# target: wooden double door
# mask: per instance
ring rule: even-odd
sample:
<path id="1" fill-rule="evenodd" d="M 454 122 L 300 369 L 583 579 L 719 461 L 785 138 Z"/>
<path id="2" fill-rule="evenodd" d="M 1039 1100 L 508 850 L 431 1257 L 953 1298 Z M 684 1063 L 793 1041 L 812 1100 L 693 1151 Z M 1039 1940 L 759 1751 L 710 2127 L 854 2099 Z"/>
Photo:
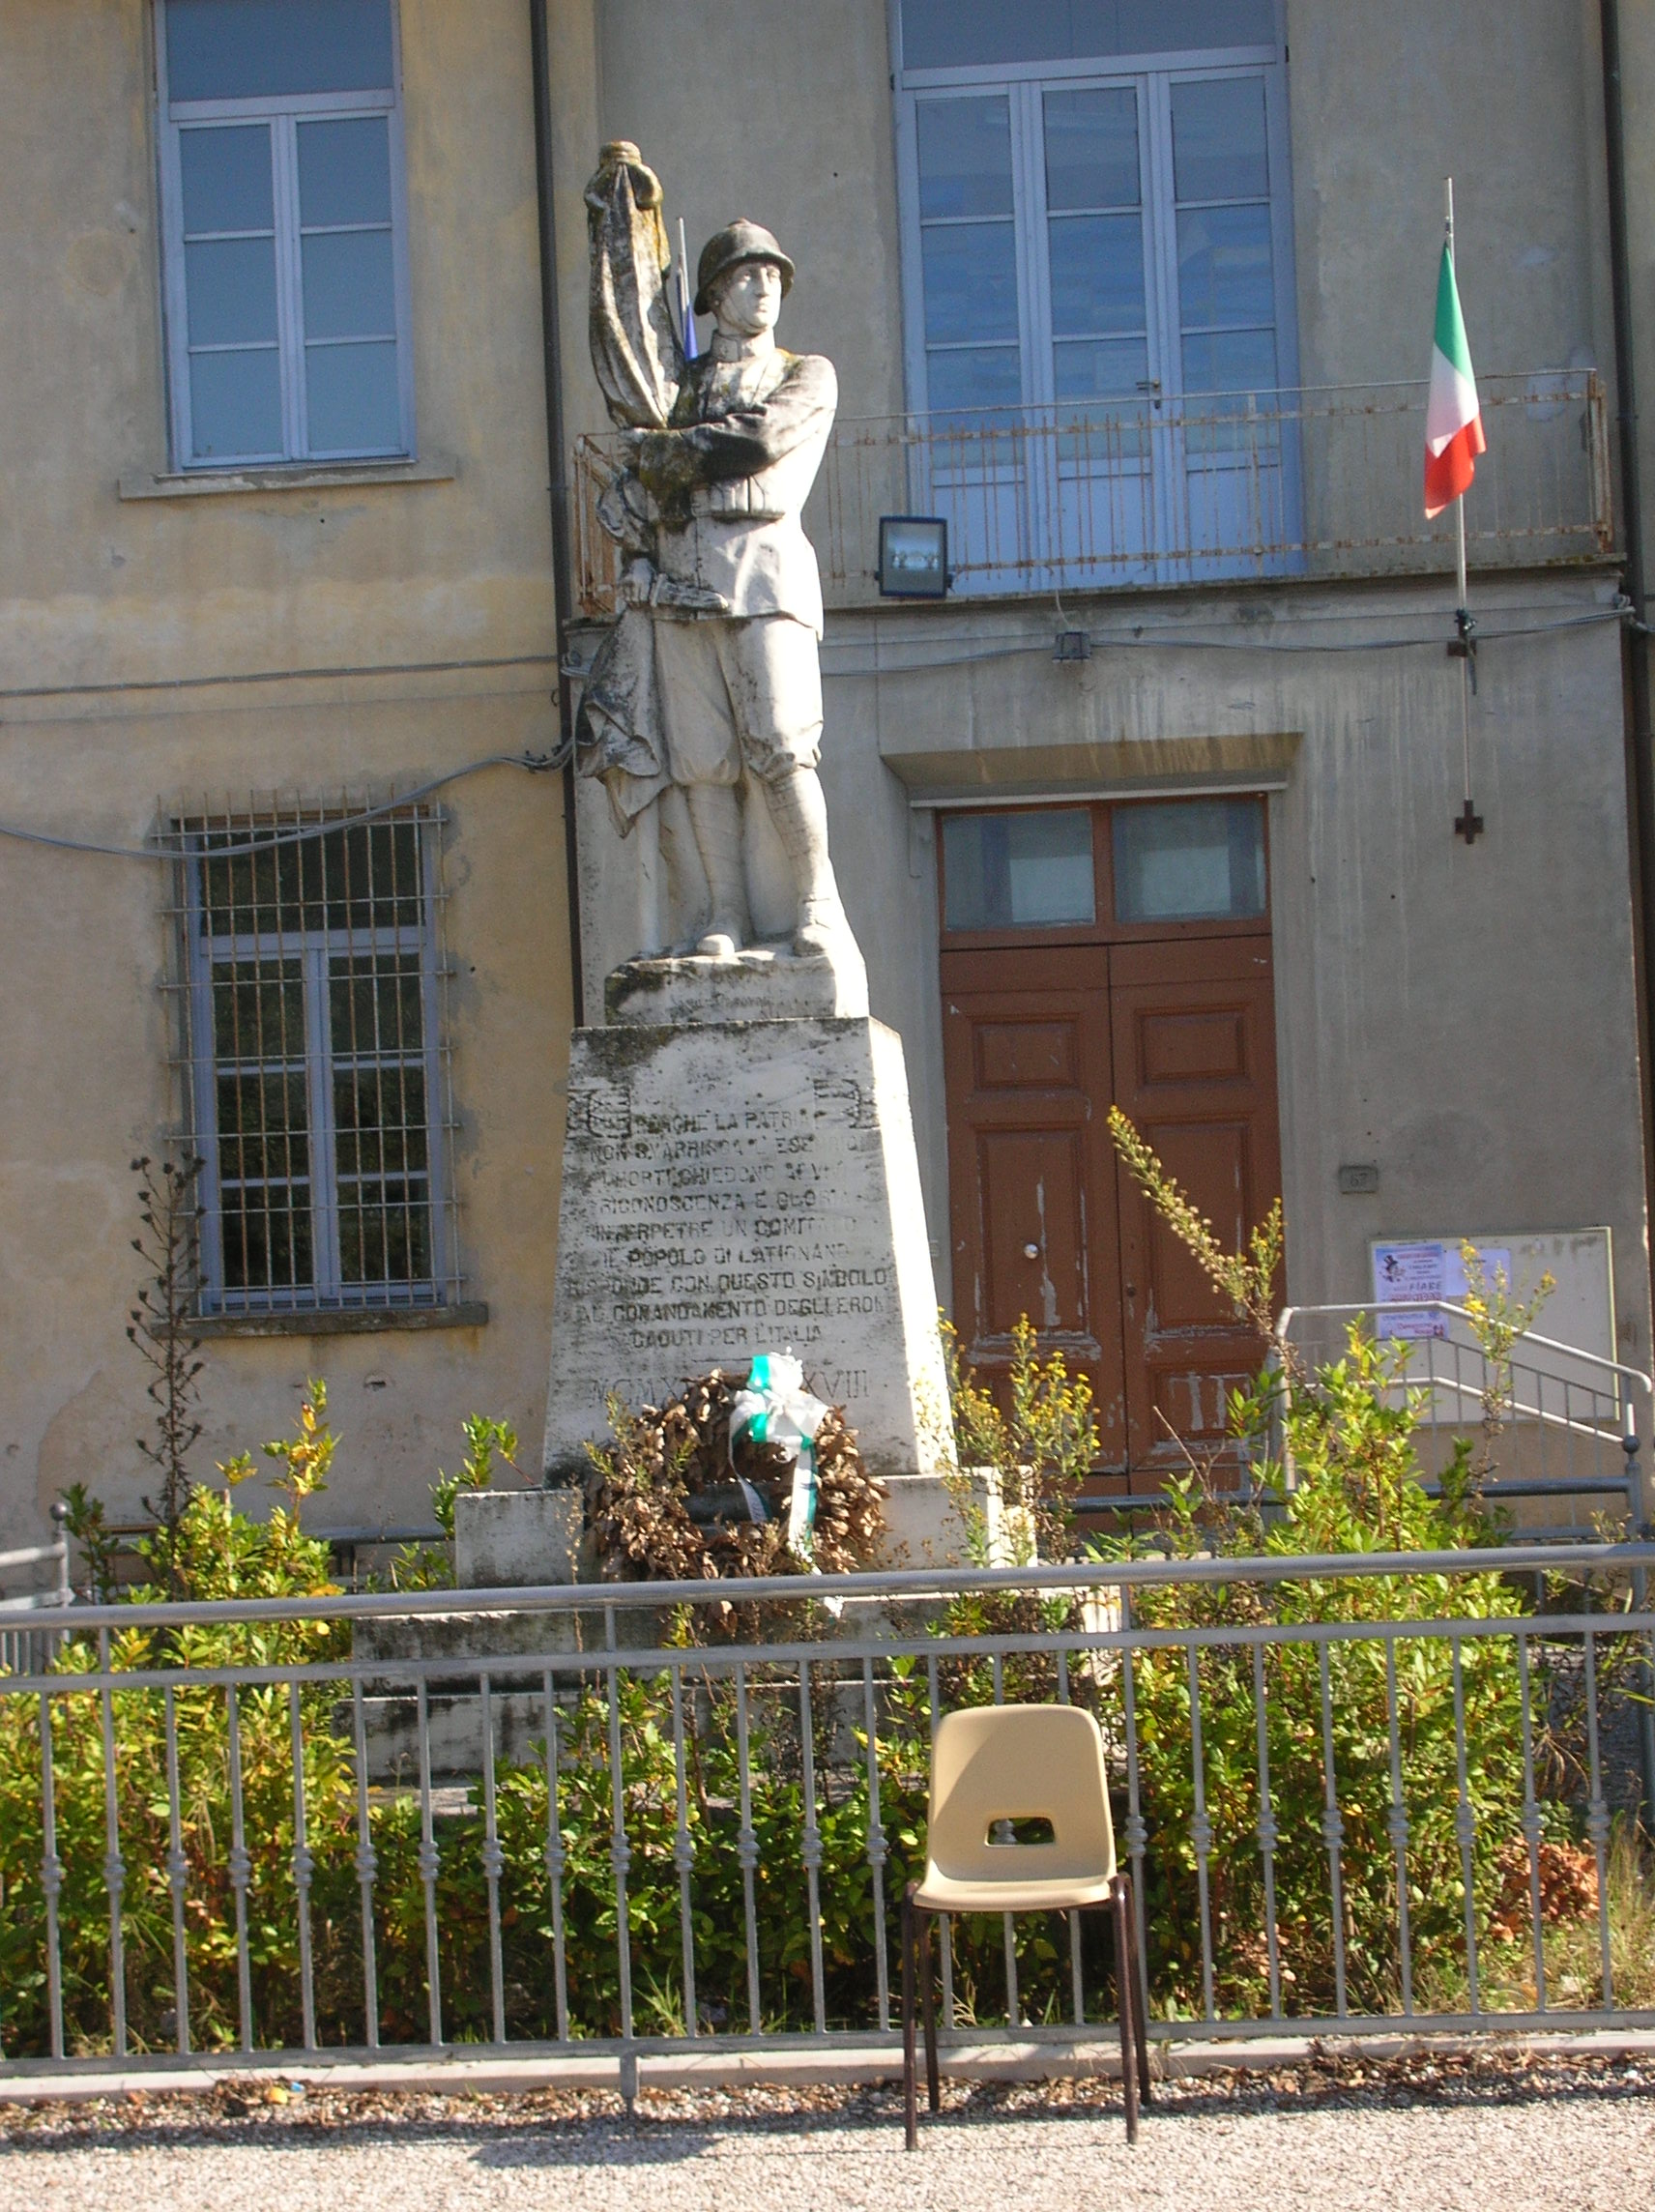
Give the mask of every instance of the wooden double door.
<path id="1" fill-rule="evenodd" d="M 1092 1382 L 1106 1489 L 1154 1490 L 1169 1470 L 1223 1451 L 1228 1391 L 1258 1370 L 1258 1349 L 1118 1162 L 1106 1121 L 1117 1102 L 1233 1250 L 1239 1247 L 1281 1188 L 1269 937 L 1252 934 L 943 952 L 955 1320 L 971 1363 L 985 1381 L 1003 1376 L 1020 1315 Z"/>

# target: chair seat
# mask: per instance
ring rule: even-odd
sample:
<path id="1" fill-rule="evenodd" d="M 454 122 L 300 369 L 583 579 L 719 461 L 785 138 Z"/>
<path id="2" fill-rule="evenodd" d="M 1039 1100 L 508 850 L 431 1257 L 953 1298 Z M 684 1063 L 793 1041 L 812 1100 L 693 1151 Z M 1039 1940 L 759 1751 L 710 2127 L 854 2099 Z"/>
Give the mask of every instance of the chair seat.
<path id="1" fill-rule="evenodd" d="M 954 1879 L 931 1867 L 913 1900 L 917 1910 L 942 1913 L 1014 1912 L 1074 1908 L 1102 1904 L 1110 1899 L 1113 1871 L 1100 1877 L 1082 1879 L 1071 1877 L 993 1880 Z"/>

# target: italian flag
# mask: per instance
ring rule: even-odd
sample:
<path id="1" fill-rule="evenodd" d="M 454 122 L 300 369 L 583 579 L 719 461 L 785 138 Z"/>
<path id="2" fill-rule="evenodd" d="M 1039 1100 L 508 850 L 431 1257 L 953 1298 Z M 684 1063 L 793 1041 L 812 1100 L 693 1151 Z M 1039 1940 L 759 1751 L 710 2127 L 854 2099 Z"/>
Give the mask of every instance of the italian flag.
<path id="1" fill-rule="evenodd" d="M 1473 371 L 1458 295 L 1451 247 L 1445 242 L 1440 264 L 1427 414 L 1424 492 L 1426 517 L 1434 518 L 1469 488 L 1474 477 L 1476 456 L 1487 451 Z"/>

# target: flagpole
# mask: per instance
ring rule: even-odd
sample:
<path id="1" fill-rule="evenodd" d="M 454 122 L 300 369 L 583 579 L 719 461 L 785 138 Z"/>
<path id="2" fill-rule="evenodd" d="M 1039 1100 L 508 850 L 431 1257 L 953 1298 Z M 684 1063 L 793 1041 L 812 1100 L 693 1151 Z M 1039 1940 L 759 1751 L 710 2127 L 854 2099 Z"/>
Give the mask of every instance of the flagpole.
<path id="1" fill-rule="evenodd" d="M 1466 614 L 1467 603 L 1466 559 L 1464 515 L 1464 493 L 1455 499 L 1457 567 L 1458 609 L 1461 616 Z M 1450 177 L 1445 180 L 1445 237 L 1451 260 L 1454 256 L 1455 236 L 1454 227 L 1453 182 Z M 1455 273 L 1457 284 L 1457 263 Z"/>
<path id="2" fill-rule="evenodd" d="M 1461 492 L 1454 501 L 1456 527 L 1457 635 L 1449 649 L 1460 659 L 1461 675 L 1463 795 L 1464 812 L 1454 827 L 1469 845 L 1482 826 L 1472 803 L 1469 748 L 1469 696 L 1472 685 L 1473 626 L 1468 608 L 1464 496 Z M 1445 239 L 1451 262 L 1454 258 L 1454 212 L 1452 176 L 1444 180 Z"/>
<path id="3" fill-rule="evenodd" d="M 688 269 L 684 223 L 682 216 L 678 220 L 678 263 L 677 274 L 682 348 L 686 361 L 697 359 L 698 343 L 693 311 L 693 301 Z"/>

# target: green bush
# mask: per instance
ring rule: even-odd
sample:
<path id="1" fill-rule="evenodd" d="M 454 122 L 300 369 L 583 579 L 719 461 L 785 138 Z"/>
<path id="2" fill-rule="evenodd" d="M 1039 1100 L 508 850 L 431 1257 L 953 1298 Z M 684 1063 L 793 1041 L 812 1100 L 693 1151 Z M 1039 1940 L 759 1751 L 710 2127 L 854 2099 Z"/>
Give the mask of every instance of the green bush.
<path id="1" fill-rule="evenodd" d="M 1465 1952 L 1465 1874 L 1460 1841 L 1454 1642 L 1429 1633 L 1394 1639 L 1394 1690 L 1381 1639 L 1272 1644 L 1263 1664 L 1284 2005 L 1291 2012 L 1326 2012 L 1336 1997 L 1330 1863 L 1323 1824 L 1328 1740 L 1341 1823 L 1342 1923 L 1349 2000 L 1356 2010 L 1399 2005 L 1400 1909 L 1393 1821 L 1392 1709 L 1407 1839 L 1408 1906 L 1415 1974 L 1424 1981 Z M 1293 1384 L 1283 1416 L 1295 1485 L 1265 1461 L 1255 1466 L 1260 1506 L 1224 1509 L 1195 1474 L 1172 1485 L 1169 1509 L 1152 1542 L 1172 1556 L 1266 1557 L 1458 1550 L 1481 1531 L 1474 1509 L 1452 1483 L 1441 1500 L 1423 1492 L 1412 1440 L 1416 1412 L 1397 1390 L 1406 1347 L 1379 1346 L 1353 1328 L 1345 1356 Z M 1208 1871 L 1220 2010 L 1253 2010 L 1267 1994 L 1256 1679 L 1249 1647 L 1209 1644 L 1198 1656 L 1205 1815 L 1212 1828 Z M 1175 2014 L 1198 2008 L 1204 1992 L 1197 1903 L 1191 1671 L 1185 1648 L 1139 1653 L 1133 1663 L 1142 1799 L 1148 1832 L 1147 1906 L 1154 1987 Z M 1496 1573 L 1149 1586 L 1133 1591 L 1133 1619 L 1144 1629 L 1505 1619 L 1525 1610 L 1518 1592 Z M 1508 1634 L 1461 1640 L 1460 1677 L 1472 1843 L 1474 1919 L 1485 1923 L 1497 1895 L 1496 1861 L 1520 1831 L 1524 1790 L 1519 1658 Z M 1256 1435 L 1265 1387 L 1236 1408 L 1236 1427 Z"/>
<path id="2" fill-rule="evenodd" d="M 1354 1333 L 1342 1359 L 1241 1395 L 1233 1415 L 1255 1459 L 1255 1502 L 1221 1499 L 1197 1468 L 1173 1488 L 1152 1546 L 1174 1557 L 1458 1549 L 1488 1532 L 1464 1458 L 1436 1501 L 1421 1491 L 1398 1352 Z M 1273 1645 L 1263 1663 L 1284 2006 L 1324 2015 L 1334 2002 L 1334 1922 L 1323 1824 L 1327 1727 L 1343 1834 L 1341 1925 L 1351 2008 L 1399 2005 L 1390 1698 L 1382 1640 L 1327 1645 L 1327 1721 L 1319 1646 Z M 1466 1965 L 1453 1647 L 1429 1634 L 1395 1640 L 1395 1705 L 1417 2003 L 1457 2002 Z M 1157 2013 L 1187 2016 L 1204 2000 L 1188 1650 L 1176 1644 L 1132 1658 L 1151 1987 Z M 1256 2012 L 1267 1993 L 1252 1652 L 1209 1645 L 1197 1658 L 1215 1998 L 1221 2013 Z M 803 2028 L 813 2020 L 797 1670 L 748 1665 L 750 1870 L 764 2027 Z M 741 1779 L 732 1681 L 684 1653 L 685 1790 L 700 2026 L 748 2023 Z M 325 1392 L 312 1384 L 295 1436 L 267 1446 L 285 1501 L 259 1525 L 237 1506 L 249 1457 L 229 1464 L 223 1488 L 194 1487 L 167 1542 L 167 1575 L 191 1599 L 331 1592 L 327 1553 L 301 1522 L 333 1459 Z M 230 1744 L 225 1690 L 190 1682 L 172 1694 L 192 2042 L 205 2050 L 240 2040 Z M 293 2046 L 302 2038 L 291 1690 L 248 1683 L 236 1693 L 253 2041 Z M 670 1677 L 665 1671 L 620 1682 L 621 1794 L 637 2033 L 685 2029 Z M 175 2040 L 166 1697 L 160 1686 L 112 1693 L 127 2007 L 133 2047 L 164 2050 Z M 608 1706 L 569 1675 L 560 1707 L 558 1777 L 569 2025 L 575 2036 L 615 2035 L 622 2025 Z M 875 1924 L 860 1684 L 835 1681 L 829 1644 L 812 1674 L 825 2009 L 831 2026 L 876 2020 Z M 325 2045 L 364 2040 L 357 1778 L 347 1696 L 326 1683 L 298 1690 L 317 2028 Z M 102 1696 L 71 1688 L 51 1701 L 66 2034 L 73 2052 L 111 2048 Z M 1165 1630 L 1509 1618 L 1522 1601 L 1495 1574 L 1475 1574 L 1144 1586 L 1131 1599 L 1137 1626 Z M 40 1699 L 0 1696 L 0 2047 L 12 2057 L 48 2049 Z M 503 1988 L 511 2037 L 557 2033 L 544 1745 L 526 1764 L 500 1763 L 496 1787 Z M 1487 1936 L 1523 1813 L 1521 1685 L 1511 1638 L 1464 1639 L 1457 1690 L 1465 1720 L 1475 1926 Z M 407 1790 L 368 1791 L 381 2032 L 387 2042 L 422 2042 L 428 2032 L 421 1805 Z M 445 2035 L 460 2042 L 493 2034 L 481 1788 L 435 1819 L 435 1901 Z M 928 1669 L 899 1656 L 879 1686 L 878 1776 L 888 1956 L 901 1885 L 922 1861 L 929 1731 Z M 108 1638 L 115 1670 L 284 1666 L 347 1656 L 348 1625 L 315 1621 L 123 1630 Z M 1030 1494 L 1046 1529 L 1061 1528 L 1084 1404 L 1029 1333 L 1007 1450 L 1047 1472 Z M 1055 2022 L 1068 2015 L 1068 1942 L 1061 1922 L 1029 1916 L 1015 1924 L 1021 2018 Z M 1070 1596 L 977 1596 L 942 1610 L 942 1634 L 1079 1633 L 1088 1618 Z M 1008 1656 L 1002 1670 L 972 1653 L 936 1658 L 944 1705 L 1058 1694 L 1054 1655 Z M 955 1924 L 954 1987 L 963 2019 L 1004 2017 L 1004 1938 L 999 1919 Z M 1123 1779 L 1125 1672 L 1108 1653 L 1072 1656 L 1067 1691 L 1097 1713 Z M 469 1422 L 468 1470 L 509 1443 L 500 1424 Z M 70 1679 L 98 1666 L 96 1640 L 71 1637 L 56 1664 Z M 1268 1462 L 1262 1443 L 1278 1412 L 1294 1480 Z M 83 1496 L 76 1519 L 96 1572 L 101 1520 Z M 1537 1656 L 1531 1713 L 1541 1757 L 1548 1697 Z M 1568 1808 L 1552 1806 L 1553 1832 L 1571 1832 Z"/>
<path id="3" fill-rule="evenodd" d="M 228 1463 L 223 1489 L 193 1485 L 173 1529 L 147 1541 L 146 1559 L 164 1542 L 169 1581 L 124 1591 L 132 1601 L 334 1595 L 327 1547 L 302 1530 L 303 1502 L 325 1485 L 334 1450 L 323 1385 L 309 1384 L 295 1436 L 265 1446 L 287 1502 L 260 1524 L 239 1509 L 234 1491 L 254 1471 L 250 1454 Z M 172 1694 L 190 2030 L 196 2049 L 233 2048 L 240 2034 L 231 1744 L 225 1690 L 188 1684 Z M 253 2041 L 293 2045 L 302 2038 L 298 1890 L 295 1883 L 294 1691 L 250 1683 L 236 1692 Z M 175 2040 L 167 1698 L 142 1686 L 111 1694 L 127 2022 L 135 2050 L 167 2049 Z M 102 1695 L 67 1691 L 51 1698 L 55 1842 L 63 1876 L 57 1909 L 67 2046 L 74 2053 L 111 2049 L 111 1944 Z M 329 2045 L 364 2040 L 356 1761 L 340 1684 L 298 1690 L 317 2033 Z M 750 1670 L 752 1880 L 766 2025 L 811 2024 L 810 1935 L 800 1873 L 806 1838 L 796 1675 Z M 622 1793 L 630 1859 L 626 1894 L 638 2032 L 669 2032 L 684 2023 L 670 1678 L 621 1682 Z M 559 1804 L 569 2020 L 576 2036 L 620 2032 L 620 1978 L 607 1703 L 598 1693 L 566 1690 L 560 1709 Z M 692 1900 L 701 2020 L 747 2024 L 747 1982 L 735 1691 L 726 1679 L 703 1679 L 704 1726 L 688 1731 L 685 1822 L 696 1854 Z M 50 2048 L 40 1700 L 0 1696 L 0 2048 L 11 2057 Z M 536 1761 L 496 1771 L 503 1965 L 508 2033 L 556 2035 L 553 1890 L 546 1865 L 547 1791 L 543 1743 Z M 826 2002 L 835 2023 L 870 2022 L 875 1985 L 865 1767 L 832 1772 L 818 1764 L 817 1816 Z M 423 2040 L 428 2030 L 421 1809 L 410 1792 L 369 1792 L 380 2027 L 387 2042 Z M 465 1809 L 437 1819 L 436 1913 L 445 2034 L 462 2041 L 493 2033 L 480 1786 Z M 108 1640 L 115 1672 L 290 1666 L 349 1656 L 348 1623 L 299 1621 L 117 1630 Z M 884 1703 L 879 1768 L 889 1900 L 899 1895 L 923 1822 L 924 1764 L 916 1691 L 901 1684 Z M 102 1596 L 111 1574 L 102 1508 L 80 1494 L 74 1524 Z M 503 1423 L 467 1421 L 467 1487 L 514 1442 Z M 70 1677 L 99 1668 L 97 1638 L 70 1638 L 53 1670 Z M 832 1689 L 818 1673 L 818 1726 L 831 1726 Z M 413 1579 L 436 1581 L 437 1569 L 421 1559 Z"/>
<path id="4" fill-rule="evenodd" d="M 1524 1848 L 1524 1699 L 1516 1639 L 1505 1633 L 1453 1639 L 1425 1632 L 1387 1641 L 1358 1637 L 1271 1645 L 1263 1674 L 1283 2005 L 1291 2013 L 1326 2013 L 1338 1996 L 1333 1887 L 1326 1829 L 1329 1767 L 1340 1825 L 1340 1921 L 1349 2004 L 1357 2011 L 1397 2009 L 1405 1906 L 1418 2000 L 1463 2002 L 1468 1916 L 1480 1943 L 1488 1938 L 1513 1846 Z M 1425 1492 L 1415 1444 L 1426 1398 L 1407 1386 L 1407 1342 L 1379 1343 L 1353 1324 L 1343 1355 L 1308 1372 L 1271 1329 L 1284 1243 L 1279 1204 L 1241 1252 L 1230 1253 L 1123 1115 L 1112 1110 L 1111 1131 L 1127 1168 L 1218 1292 L 1260 1336 L 1261 1376 L 1232 1400 L 1227 1465 L 1187 1464 L 1148 1539 L 1095 1545 L 1104 1557 L 1148 1548 L 1173 1557 L 1296 1558 L 1347 1553 L 1474 1551 L 1505 1533 L 1481 1493 L 1506 1408 L 1512 1350 L 1552 1287 L 1549 1276 L 1524 1304 L 1466 1248 L 1471 1316 L 1490 1369 L 1480 1440 L 1459 1439 L 1436 1498 Z M 1187 1646 L 1145 1651 L 1133 1661 L 1152 1985 L 1174 2017 L 1200 2009 L 1205 1995 L 1194 1832 L 1197 1809 L 1192 1703 L 1199 1693 L 1215 2002 L 1221 2012 L 1253 2012 L 1268 1994 L 1257 1687 L 1252 1650 L 1215 1644 L 1190 1659 Z M 1150 1586 L 1132 1593 L 1135 1624 L 1152 1630 L 1510 1619 L 1526 1610 L 1520 1592 L 1497 1574 L 1463 1572 Z M 1538 1780 L 1554 1765 L 1544 1658 L 1536 1645 L 1528 1723 Z M 1551 1832 L 1569 1832 L 1569 1809 L 1553 1801 L 1544 1812 Z M 1406 1877 L 1399 1891 L 1398 1820 L 1406 1821 Z M 1247 1500 L 1234 1487 L 1242 1466 L 1251 1476 Z M 1458 1716 L 1463 1719 L 1465 1842 Z"/>

